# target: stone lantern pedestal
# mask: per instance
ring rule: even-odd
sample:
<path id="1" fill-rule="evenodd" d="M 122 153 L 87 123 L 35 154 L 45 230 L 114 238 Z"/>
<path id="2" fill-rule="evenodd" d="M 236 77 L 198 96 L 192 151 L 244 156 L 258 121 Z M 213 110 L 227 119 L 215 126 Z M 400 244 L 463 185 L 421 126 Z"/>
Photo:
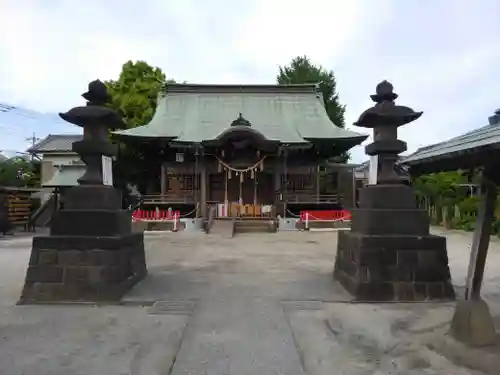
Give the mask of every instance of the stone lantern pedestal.
<path id="1" fill-rule="evenodd" d="M 430 235 L 429 230 L 429 219 L 426 211 L 417 208 L 415 194 L 412 187 L 402 184 L 394 169 L 397 154 L 406 150 L 406 143 L 397 139 L 397 127 L 415 120 L 421 116 L 422 112 L 414 112 L 411 108 L 395 105 L 394 101 L 397 97 L 390 83 L 384 81 L 377 86 L 377 94 L 371 96 L 377 104 L 363 113 L 355 125 L 374 128 L 374 142 L 366 147 L 367 155 L 378 155 L 380 162 L 380 170 L 377 183 L 361 189 L 359 195 L 359 209 L 352 210 L 351 231 L 339 231 L 337 254 L 334 269 L 334 276 L 357 300 L 372 301 L 407 301 L 455 298 L 449 271 L 445 237 Z"/>
<path id="2" fill-rule="evenodd" d="M 116 113 L 104 105 L 108 99 L 105 87 L 100 81 L 94 81 L 89 86 L 89 92 L 82 95 L 88 100 L 87 106 L 74 108 L 67 113 L 59 114 L 63 119 L 84 128 L 84 140 L 73 143 L 73 150 L 79 154 L 87 167 L 86 173 L 79 179 L 79 185 L 70 189 L 65 196 L 65 207 L 53 215 L 51 222 L 49 236 L 38 236 L 33 239 L 32 250 L 20 303 L 31 303 L 55 301 L 117 301 L 137 282 L 147 274 L 145 259 L 143 233 L 132 233 L 131 213 L 121 208 L 121 192 L 112 186 L 103 185 L 102 156 L 115 156 L 115 147 L 107 141 L 108 128 L 124 126 Z"/>

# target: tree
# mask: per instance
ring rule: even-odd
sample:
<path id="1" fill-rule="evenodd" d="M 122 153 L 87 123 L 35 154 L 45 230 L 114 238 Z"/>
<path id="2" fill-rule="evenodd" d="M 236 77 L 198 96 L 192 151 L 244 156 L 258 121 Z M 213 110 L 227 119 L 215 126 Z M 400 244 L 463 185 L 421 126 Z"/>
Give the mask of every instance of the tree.
<path id="1" fill-rule="evenodd" d="M 110 106 L 117 111 L 129 128 L 145 125 L 151 121 L 156 108 L 158 95 L 165 85 L 176 81 L 167 79 L 161 68 L 152 66 L 144 61 L 128 61 L 122 66 L 122 70 L 117 80 L 109 80 L 105 82 L 112 99 Z M 140 186 L 142 182 L 147 181 L 147 175 L 154 173 L 152 164 L 147 161 L 145 150 L 148 146 L 133 140 L 125 142 L 117 140 L 120 148 L 119 156 L 114 166 L 115 183 L 126 192 L 125 186 L 129 183 Z"/>
<path id="2" fill-rule="evenodd" d="M 23 157 L 15 157 L 0 161 L 0 186 L 17 187 L 34 187 L 38 185 L 40 167 L 39 162 L 33 162 Z"/>
<path id="3" fill-rule="evenodd" d="M 156 107 L 158 94 L 167 81 L 165 75 L 160 68 L 151 66 L 144 61 L 139 61 L 135 62 L 129 61 L 122 66 L 122 70 L 117 80 L 110 80 L 105 82 L 112 99 L 111 105 L 120 115 L 126 123 L 128 128 L 144 125 L 148 123 L 152 118 Z"/>
<path id="4" fill-rule="evenodd" d="M 466 195 L 464 190 L 460 188 L 461 184 L 466 183 L 467 179 L 465 172 L 458 170 L 453 171 L 434 173 L 428 175 L 424 175 L 417 178 L 414 183 L 415 188 L 420 197 L 426 197 L 433 208 L 434 212 L 434 217 L 436 224 L 440 224 L 444 221 L 447 226 L 451 225 L 451 219 L 454 215 L 453 211 L 456 205 L 459 205 Z M 443 219 L 443 209 L 446 215 Z"/>
<path id="5" fill-rule="evenodd" d="M 319 83 L 319 88 L 323 96 L 324 105 L 328 116 L 333 123 L 338 127 L 345 128 L 345 105 L 341 105 L 339 101 L 339 96 L 336 90 L 336 80 L 333 71 L 326 69 L 320 65 L 313 64 L 307 56 L 299 56 L 292 59 L 289 65 L 283 67 L 279 66 L 279 72 L 277 79 L 277 84 L 294 84 Z M 345 161 L 349 160 L 350 154 L 346 153 L 342 155 Z"/>

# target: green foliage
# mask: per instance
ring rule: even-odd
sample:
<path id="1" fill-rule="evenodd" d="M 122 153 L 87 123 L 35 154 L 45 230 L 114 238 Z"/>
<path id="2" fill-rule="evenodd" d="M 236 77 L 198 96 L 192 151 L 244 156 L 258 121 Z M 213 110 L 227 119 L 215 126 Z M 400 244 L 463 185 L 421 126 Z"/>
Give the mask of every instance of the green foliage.
<path id="1" fill-rule="evenodd" d="M 117 110 L 124 120 L 129 128 L 147 124 L 152 118 L 156 107 L 158 94 L 167 81 L 165 75 L 160 68 L 151 66 L 144 61 L 139 61 L 135 62 L 129 61 L 123 65 L 122 70 L 117 80 L 110 80 L 105 82 L 112 99 L 111 107 Z"/>
<path id="2" fill-rule="evenodd" d="M 459 202 L 464 196 L 464 190 L 459 188 L 459 185 L 464 183 L 468 180 L 462 171 L 452 171 L 450 172 L 443 172 L 424 175 L 415 180 L 414 185 L 420 195 L 424 195 L 430 197 L 434 202 L 444 206 L 455 204 L 455 202 Z"/>
<path id="3" fill-rule="evenodd" d="M 0 186 L 17 187 L 35 187 L 39 185 L 40 166 L 40 162 L 33 162 L 23 157 L 13 157 L 0 162 Z"/>
<path id="4" fill-rule="evenodd" d="M 126 123 L 127 129 L 148 124 L 151 120 L 155 111 L 159 94 L 167 83 L 176 82 L 172 80 L 167 80 L 165 75 L 159 67 L 154 67 L 143 61 L 128 61 L 122 66 L 122 70 L 117 80 L 109 80 L 105 82 L 112 99 L 111 107 L 116 110 Z M 126 184 L 141 186 L 148 180 L 148 176 L 156 166 L 151 163 L 151 158 L 147 158 L 145 151 L 150 146 L 140 141 L 129 139 L 125 141 L 116 139 L 119 145 L 119 153 L 117 161 L 114 165 L 114 173 L 117 186 L 125 190 Z M 158 160 L 155 154 L 152 160 Z"/>
<path id="5" fill-rule="evenodd" d="M 421 202 L 425 201 L 427 205 L 431 207 L 431 223 L 439 225 L 443 224 L 449 228 L 459 228 L 468 230 L 473 227 L 473 222 L 475 219 L 477 204 L 477 197 L 467 197 L 467 190 L 460 185 L 467 183 L 469 177 L 463 170 L 435 173 L 421 176 L 414 181 L 414 185 Z M 456 217 L 457 207 L 460 214 Z"/>
<path id="6" fill-rule="evenodd" d="M 322 94 L 326 111 L 328 116 L 333 123 L 341 128 L 345 128 L 345 105 L 341 105 L 339 101 L 339 96 L 336 89 L 336 80 L 333 71 L 326 69 L 320 65 L 314 65 L 307 56 L 297 56 L 286 67 L 279 66 L 279 73 L 277 76 L 277 84 L 304 84 L 308 83 L 319 84 L 319 88 Z M 343 155 L 344 161 L 349 160 L 350 156 L 348 152 Z"/>
<path id="7" fill-rule="evenodd" d="M 455 171 L 451 172 L 444 172 L 421 176 L 414 181 L 413 185 L 417 192 L 420 202 L 431 214 L 430 220 L 433 225 L 439 225 L 443 224 L 442 211 L 451 212 L 451 218 L 444 220 L 444 224 L 452 228 L 468 231 L 473 231 L 475 227 L 480 197 L 473 195 L 469 195 L 470 189 L 460 186 L 460 184 L 467 184 L 469 177 L 471 182 L 477 184 L 480 180 L 480 174 L 475 174 L 469 176 L 463 171 Z M 492 226 L 492 233 L 500 237 L 500 203 L 496 207 L 495 217 Z"/>
<path id="8" fill-rule="evenodd" d="M 458 207 L 460 212 L 460 216 L 463 217 L 468 217 L 475 216 L 477 213 L 479 201 L 479 197 L 477 196 L 472 196 L 464 199 L 460 202 L 458 203 Z"/>

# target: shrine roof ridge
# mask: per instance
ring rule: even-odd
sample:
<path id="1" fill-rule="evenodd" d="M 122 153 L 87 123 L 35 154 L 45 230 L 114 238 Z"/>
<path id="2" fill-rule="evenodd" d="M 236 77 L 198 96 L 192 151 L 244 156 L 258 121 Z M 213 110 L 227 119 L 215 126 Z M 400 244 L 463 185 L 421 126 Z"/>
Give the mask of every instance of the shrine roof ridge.
<path id="1" fill-rule="evenodd" d="M 166 93 L 221 93 L 236 94 L 247 93 L 251 94 L 260 93 L 314 93 L 318 92 L 319 82 L 318 83 L 298 84 L 288 84 L 284 85 L 272 84 L 206 84 L 184 83 L 166 83 Z"/>
<path id="2" fill-rule="evenodd" d="M 446 164 L 446 169 L 457 169 L 468 166 L 465 164 L 480 163 L 480 161 L 475 161 L 470 155 L 479 155 L 492 150 L 498 150 L 500 147 L 500 121 L 490 121 L 489 125 L 477 128 L 447 140 L 419 148 L 403 162 L 409 165 L 411 169 L 418 168 L 424 168 L 430 170 L 436 165 L 442 162 Z M 485 160 L 492 156 L 484 156 Z"/>

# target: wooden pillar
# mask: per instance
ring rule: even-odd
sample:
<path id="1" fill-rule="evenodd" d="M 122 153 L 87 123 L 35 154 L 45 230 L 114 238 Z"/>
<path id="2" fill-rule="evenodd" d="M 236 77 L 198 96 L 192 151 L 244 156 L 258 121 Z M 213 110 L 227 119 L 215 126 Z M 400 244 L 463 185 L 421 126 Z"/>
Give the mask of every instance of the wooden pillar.
<path id="1" fill-rule="evenodd" d="M 280 153 L 278 152 L 275 159 L 274 168 L 274 205 L 276 206 L 281 200 L 282 191 L 281 186 L 281 170 L 280 157 Z"/>
<path id="2" fill-rule="evenodd" d="M 470 259 L 466 283 L 465 299 L 458 301 L 451 324 L 450 330 L 451 334 L 455 339 L 472 346 L 481 346 L 494 344 L 496 340 L 495 326 L 487 303 L 482 299 L 480 294 L 484 273 L 496 200 L 498 179 L 494 178 L 494 168 L 485 168 L 481 190 L 481 200 L 478 212 L 471 250 Z"/>
<path id="3" fill-rule="evenodd" d="M 471 249 L 470 259 L 466 283 L 466 299 L 476 299 L 480 298 L 480 294 L 484 273 L 486 263 L 486 259 L 490 240 L 493 217 L 497 195 L 497 189 L 494 183 L 488 179 L 488 176 L 485 176 L 481 187 L 481 201 L 479 207 Z"/>
<path id="4" fill-rule="evenodd" d="M 319 203 L 320 201 L 320 167 L 319 162 L 316 167 L 316 202 Z"/>
<path id="5" fill-rule="evenodd" d="M 253 201 L 254 209 L 255 211 L 255 206 L 257 206 L 258 200 L 258 182 L 257 178 L 258 174 L 257 171 L 254 171 L 253 174 Z"/>
<path id="6" fill-rule="evenodd" d="M 162 198 L 166 193 L 166 171 L 165 164 L 166 163 L 162 162 L 160 168 L 160 178 L 161 192 Z"/>
<path id="7" fill-rule="evenodd" d="M 284 144 L 283 153 L 283 188 L 282 192 L 283 206 L 284 217 L 286 217 L 287 211 L 287 203 L 288 195 L 287 197 L 288 168 L 288 150 Z"/>
<path id="8" fill-rule="evenodd" d="M 202 148 L 200 156 L 199 168 L 200 174 L 200 197 L 199 201 L 200 207 L 201 217 L 206 218 L 207 216 L 207 173 L 206 162 Z"/>
<path id="9" fill-rule="evenodd" d="M 228 206 L 226 207 L 229 207 L 228 203 L 228 176 L 229 178 L 228 174 L 229 172 L 225 169 L 223 170 L 224 176 L 224 204 Z"/>

